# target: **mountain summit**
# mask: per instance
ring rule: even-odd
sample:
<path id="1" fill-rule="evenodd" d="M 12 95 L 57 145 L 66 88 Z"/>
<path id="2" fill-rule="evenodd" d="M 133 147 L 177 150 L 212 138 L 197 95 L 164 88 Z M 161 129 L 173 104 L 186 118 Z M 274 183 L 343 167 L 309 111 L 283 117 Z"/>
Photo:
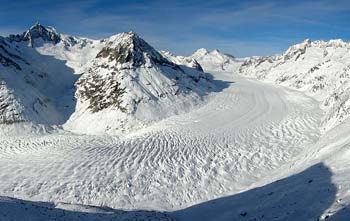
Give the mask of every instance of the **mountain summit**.
<path id="1" fill-rule="evenodd" d="M 206 74 L 199 70 L 186 66 L 176 64 L 166 58 L 135 33 L 133 32 L 127 32 L 113 36 L 102 41 L 103 47 L 97 54 L 95 58 L 89 62 L 87 70 L 82 75 L 76 84 L 77 89 L 76 96 L 78 101 L 77 110 L 72 116 L 67 125 L 72 125 L 76 129 L 82 129 L 87 128 L 92 124 L 89 122 L 95 122 L 93 129 L 103 130 L 108 125 L 108 130 L 115 130 L 118 128 L 126 129 L 130 127 L 159 120 L 178 113 L 182 113 L 188 111 L 191 106 L 199 101 L 213 86 Z M 110 122 L 119 120 L 119 123 L 110 124 Z"/>
<path id="2" fill-rule="evenodd" d="M 126 32 L 113 36 L 106 40 L 106 46 L 97 54 L 96 58 L 107 58 L 111 61 L 115 60 L 115 62 L 120 64 L 127 63 L 134 67 L 139 67 L 147 63 L 163 65 L 167 64 L 170 65 L 174 65 L 166 59 L 157 51 L 145 41 L 141 38 L 134 32 Z"/>
<path id="3" fill-rule="evenodd" d="M 37 22 L 26 31 L 21 34 L 14 35 L 10 35 L 9 38 L 12 41 L 20 42 L 23 41 L 29 41 L 29 46 L 33 47 L 35 39 L 41 39 L 44 41 L 48 41 L 53 43 L 56 44 L 61 40 L 60 35 L 54 28 L 50 27 L 46 27 L 42 26 L 39 22 Z"/>
<path id="4" fill-rule="evenodd" d="M 199 62 L 205 71 L 210 71 L 223 70 L 235 72 L 238 70 L 244 59 L 238 59 L 231 55 L 227 54 L 221 52 L 217 49 L 210 51 L 204 48 L 203 48 L 196 50 L 190 57 L 194 59 Z"/>

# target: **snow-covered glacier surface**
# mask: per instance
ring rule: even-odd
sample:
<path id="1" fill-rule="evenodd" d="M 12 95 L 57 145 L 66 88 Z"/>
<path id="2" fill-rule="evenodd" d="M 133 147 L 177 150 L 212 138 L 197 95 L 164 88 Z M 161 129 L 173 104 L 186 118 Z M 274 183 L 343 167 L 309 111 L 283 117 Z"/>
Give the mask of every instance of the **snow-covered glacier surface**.
<path id="1" fill-rule="evenodd" d="M 1 144 L 1 159 L 0 190 L 2 195 L 25 199 L 78 204 L 101 205 L 122 209 L 145 209 L 174 211 L 215 198 L 244 191 L 255 186 L 257 182 L 272 176 L 278 168 L 289 162 L 319 138 L 318 122 L 320 111 L 316 102 L 300 93 L 249 80 L 224 72 L 218 72 L 214 76 L 222 82 L 223 91 L 211 95 L 210 100 L 206 105 L 189 113 L 171 117 L 143 130 L 120 137 L 75 135 L 71 134 L 55 134 L 42 136 L 20 137 L 3 137 Z"/>

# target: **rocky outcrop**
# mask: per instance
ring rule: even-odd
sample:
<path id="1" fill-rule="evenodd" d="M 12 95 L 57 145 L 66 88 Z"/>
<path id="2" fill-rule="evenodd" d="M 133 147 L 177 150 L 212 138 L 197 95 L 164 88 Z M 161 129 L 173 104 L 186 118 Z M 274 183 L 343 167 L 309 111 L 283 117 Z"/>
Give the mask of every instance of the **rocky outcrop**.
<path id="1" fill-rule="evenodd" d="M 104 109 L 113 108 L 118 109 L 125 113 L 135 113 L 140 103 L 154 102 L 158 100 L 167 98 L 196 91 L 195 86 L 204 92 L 209 89 L 210 84 L 206 74 L 202 72 L 201 68 L 196 69 L 179 65 L 169 60 L 157 51 L 135 33 L 131 32 L 126 32 L 104 40 L 105 47 L 100 51 L 92 62 L 87 72 L 83 74 L 77 83 L 77 97 L 82 102 L 89 101 L 88 108 L 94 113 Z M 204 82 L 208 85 L 205 89 L 203 86 Z"/>
<path id="2" fill-rule="evenodd" d="M 167 65 L 174 66 L 174 64 L 170 62 L 166 59 L 158 52 L 152 48 L 149 44 L 139 37 L 136 33 L 132 32 L 127 32 L 116 36 L 109 39 L 106 43 L 107 46 L 102 49 L 97 55 L 96 58 L 108 58 L 109 62 L 114 61 L 119 64 L 129 64 L 133 67 L 139 67 L 148 63 L 155 65 Z"/>

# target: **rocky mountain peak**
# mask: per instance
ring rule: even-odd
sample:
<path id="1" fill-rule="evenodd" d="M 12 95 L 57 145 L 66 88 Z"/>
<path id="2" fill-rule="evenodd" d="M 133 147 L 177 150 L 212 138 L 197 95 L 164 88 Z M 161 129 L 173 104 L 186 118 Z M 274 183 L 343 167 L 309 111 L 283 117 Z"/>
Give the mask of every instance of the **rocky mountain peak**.
<path id="1" fill-rule="evenodd" d="M 96 58 L 107 58 L 111 61 L 115 61 L 119 64 L 130 63 L 133 67 L 137 67 L 147 64 L 154 64 L 169 65 L 173 66 L 174 64 L 165 58 L 156 50 L 134 32 L 127 32 L 115 35 L 106 40 L 107 42 L 105 47 L 97 54 Z"/>
<path id="2" fill-rule="evenodd" d="M 206 56 L 213 56 L 217 58 L 224 59 L 222 60 L 227 60 L 228 58 L 232 59 L 236 58 L 232 55 L 224 53 L 217 49 L 211 50 L 213 51 L 208 51 L 208 50 L 204 48 L 200 48 L 193 53 L 191 57 L 198 59 L 201 59 Z"/>
<path id="3" fill-rule="evenodd" d="M 45 27 L 38 22 L 37 22 L 26 31 L 21 34 L 14 35 L 10 35 L 9 38 L 10 41 L 20 42 L 23 41 L 29 41 L 29 46 L 34 46 L 34 43 L 35 39 L 39 39 L 40 38 L 44 41 L 48 41 L 52 42 L 56 45 L 61 39 L 61 37 L 59 33 L 52 27 Z"/>

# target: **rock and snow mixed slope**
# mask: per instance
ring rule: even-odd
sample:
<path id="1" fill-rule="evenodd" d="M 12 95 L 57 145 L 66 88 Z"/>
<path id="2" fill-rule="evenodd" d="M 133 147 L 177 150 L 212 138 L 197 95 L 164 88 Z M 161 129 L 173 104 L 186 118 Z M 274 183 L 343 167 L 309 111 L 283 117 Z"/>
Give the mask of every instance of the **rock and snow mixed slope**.
<path id="1" fill-rule="evenodd" d="M 0 73 L 1 84 L 0 109 L 0 124 L 7 124 L 25 121 L 31 121 L 37 123 L 59 123 L 62 119 L 59 113 L 58 91 L 57 87 L 65 89 L 70 82 L 65 70 L 62 71 L 54 69 L 49 71 L 42 66 L 46 66 L 45 62 L 52 59 L 44 57 L 37 63 L 37 54 L 32 48 L 26 47 L 26 49 L 20 46 L 22 43 L 19 38 L 15 41 L 7 38 L 1 38 L 0 45 L 0 54 L 1 58 Z M 32 56 L 26 56 L 29 52 Z"/>
<path id="2" fill-rule="evenodd" d="M 105 132 L 135 128 L 135 124 L 145 124 L 163 119 L 172 115 L 187 112 L 202 100 L 201 98 L 208 93 L 210 89 L 215 86 L 210 82 L 209 76 L 201 71 L 183 65 L 181 66 L 174 63 L 165 58 L 158 52 L 137 35 L 132 32 L 117 35 L 104 40 L 104 47 L 91 62 L 88 69 L 77 82 L 77 89 L 76 96 L 78 100 L 77 109 L 68 122 L 69 127 L 73 125 L 73 130 L 81 128 L 83 132 L 91 124 L 93 132 L 99 127 L 101 132 Z"/>
<path id="3" fill-rule="evenodd" d="M 304 42 L 290 47 L 287 51 L 280 55 L 263 57 L 257 57 L 246 61 L 240 69 L 241 74 L 290 87 L 304 92 L 308 95 L 313 97 L 321 102 L 321 107 L 327 112 L 323 120 L 323 125 L 326 130 L 338 125 L 350 116 L 350 83 L 349 79 L 350 75 L 350 44 L 341 40 L 319 41 L 315 41 L 305 40 Z"/>
<path id="4" fill-rule="evenodd" d="M 175 64 L 187 66 L 195 69 L 201 71 L 203 71 L 203 69 L 196 59 L 195 59 L 190 56 L 186 57 L 186 56 L 175 55 L 168 51 L 160 51 L 161 54 L 169 60 L 175 63 Z"/>
<path id="5" fill-rule="evenodd" d="M 123 33 L 99 41 L 59 34 L 54 28 L 43 26 L 37 23 L 21 35 L 11 35 L 7 38 L 0 38 L 1 72 L 0 123 L 7 123 L 28 122 L 36 124 L 53 125 L 62 125 L 65 129 L 87 133 L 116 133 L 130 128 L 134 129 L 170 116 L 188 111 L 195 105 L 200 103 L 203 98 L 214 86 L 210 81 L 209 76 L 198 69 L 176 64 L 164 57 L 138 36 L 134 33 Z"/>

